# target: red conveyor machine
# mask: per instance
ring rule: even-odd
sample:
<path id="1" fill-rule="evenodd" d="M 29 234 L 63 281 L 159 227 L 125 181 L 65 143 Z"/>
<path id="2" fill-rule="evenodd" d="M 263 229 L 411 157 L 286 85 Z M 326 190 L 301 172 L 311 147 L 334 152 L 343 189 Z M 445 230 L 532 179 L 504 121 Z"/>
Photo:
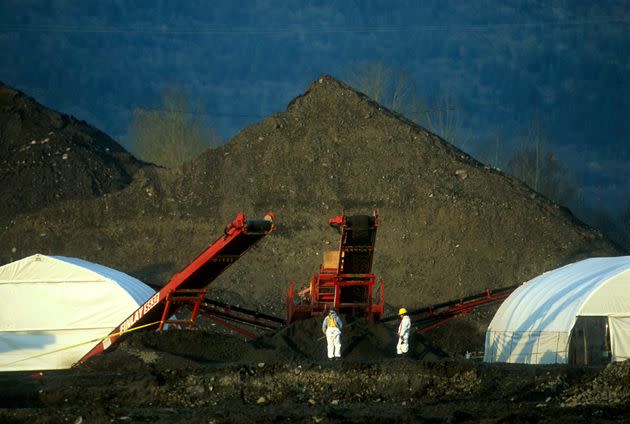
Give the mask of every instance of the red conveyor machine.
<path id="1" fill-rule="evenodd" d="M 375 210 L 373 216 L 365 215 L 346 216 L 345 213 L 328 220 L 329 225 L 337 229 L 340 234 L 340 244 L 337 250 L 325 252 L 319 271 L 311 277 L 309 287 L 296 293 L 294 282 L 290 283 L 286 299 L 287 323 L 312 317 L 320 316 L 332 305 L 342 314 L 346 316 L 378 320 L 384 312 L 384 284 L 382 279 L 376 293 L 379 297 L 373 301 L 373 290 L 376 278 L 372 272 L 372 266 L 378 221 L 378 214 Z"/>
<path id="2" fill-rule="evenodd" d="M 192 316 L 186 323 L 192 323 L 199 312 L 220 321 L 216 315 L 222 312 L 228 318 L 236 312 L 247 313 L 247 310 L 235 311 L 227 305 L 213 303 L 204 297 L 206 287 L 257 242 L 275 229 L 273 213 L 269 213 L 261 220 L 247 220 L 243 213 L 239 213 L 235 219 L 225 227 L 224 234 L 180 272 L 174 275 L 169 282 L 135 311 L 81 359 L 79 363 L 102 352 L 118 340 L 126 332 L 135 328 L 142 327 L 162 329 L 166 323 L 178 322 L 169 320 L 180 308 L 193 304 Z M 260 314 L 262 316 L 252 316 L 251 322 L 273 328 L 285 323 L 280 320 Z M 260 322 L 259 318 L 268 318 L 268 325 Z"/>

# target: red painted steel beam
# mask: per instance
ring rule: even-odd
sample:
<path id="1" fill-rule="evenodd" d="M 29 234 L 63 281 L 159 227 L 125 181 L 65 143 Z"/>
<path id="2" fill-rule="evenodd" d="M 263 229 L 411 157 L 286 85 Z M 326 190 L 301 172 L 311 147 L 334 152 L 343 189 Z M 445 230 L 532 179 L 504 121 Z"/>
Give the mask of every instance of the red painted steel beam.
<path id="1" fill-rule="evenodd" d="M 204 298 L 203 304 L 222 310 L 229 310 L 237 313 L 241 313 L 249 316 L 259 320 L 264 320 L 276 323 L 280 326 L 285 325 L 286 321 L 281 318 L 261 312 L 248 309 L 238 306 L 229 304 L 208 298 Z"/>
<path id="2" fill-rule="evenodd" d="M 198 306 L 201 310 L 200 313 L 207 317 L 215 316 L 227 320 L 243 324 L 270 330 L 278 330 L 285 322 L 279 323 L 276 321 L 271 322 L 255 313 L 250 313 L 241 311 L 237 311 L 225 308 L 220 308 L 203 303 Z"/>
<path id="3" fill-rule="evenodd" d="M 257 338 L 256 334 L 248 331 L 238 326 L 232 324 L 224 320 L 212 315 L 206 315 L 206 319 L 207 318 L 223 326 L 239 333 L 251 339 Z"/>

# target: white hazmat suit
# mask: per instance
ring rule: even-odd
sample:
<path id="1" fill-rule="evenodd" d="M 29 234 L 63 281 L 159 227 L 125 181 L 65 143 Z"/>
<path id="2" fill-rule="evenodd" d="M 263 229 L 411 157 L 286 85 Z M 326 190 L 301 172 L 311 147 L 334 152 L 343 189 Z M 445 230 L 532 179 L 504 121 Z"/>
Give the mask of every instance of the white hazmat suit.
<path id="1" fill-rule="evenodd" d="M 397 345 L 397 355 L 407 354 L 409 347 L 409 335 L 411 324 L 409 316 L 403 315 L 400 322 L 398 330 L 398 337 L 399 337 Z"/>
<path id="2" fill-rule="evenodd" d="M 341 340 L 340 340 L 342 325 L 343 325 L 340 318 L 334 311 L 330 311 L 328 315 L 324 319 L 322 326 L 322 330 L 326 337 L 327 341 L 327 355 L 329 359 L 337 358 L 341 358 Z"/>

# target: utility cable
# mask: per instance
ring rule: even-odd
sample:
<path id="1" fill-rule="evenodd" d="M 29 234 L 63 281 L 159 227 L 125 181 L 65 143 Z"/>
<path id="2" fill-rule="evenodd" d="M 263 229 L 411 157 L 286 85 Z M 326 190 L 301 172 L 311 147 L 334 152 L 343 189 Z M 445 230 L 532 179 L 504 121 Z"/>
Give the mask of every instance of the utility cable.
<path id="1" fill-rule="evenodd" d="M 479 24 L 453 24 L 431 25 L 422 24 L 406 25 L 327 26 L 309 27 L 294 25 L 279 27 L 260 28 L 254 27 L 229 27 L 209 25 L 190 28 L 174 27 L 159 24 L 123 26 L 94 25 L 90 26 L 49 24 L 12 24 L 8 23 L 0 24 L 0 32 L 94 33 L 127 34 L 180 35 L 300 35 L 346 33 L 392 33 L 415 32 L 506 32 L 518 29 L 555 27 L 560 28 L 572 28 L 597 25 L 630 24 L 630 19 L 613 16 L 603 16 L 590 19 L 509 23 Z"/>
<path id="2" fill-rule="evenodd" d="M 154 325 L 161 323 L 163 321 L 158 321 L 136 327 L 131 328 L 131 329 L 101 337 L 72 345 L 68 346 L 62 348 L 21 359 L 8 363 L 0 365 L 0 368 L 2 368 L 21 362 L 37 358 L 56 353 L 71 349 L 82 345 L 101 341 L 111 337 L 115 337 Z"/>

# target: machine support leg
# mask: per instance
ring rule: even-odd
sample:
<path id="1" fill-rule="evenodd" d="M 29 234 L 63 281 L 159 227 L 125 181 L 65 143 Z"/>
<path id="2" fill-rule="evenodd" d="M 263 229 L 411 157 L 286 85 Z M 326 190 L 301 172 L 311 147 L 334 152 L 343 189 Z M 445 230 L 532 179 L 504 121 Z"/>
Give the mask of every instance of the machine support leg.
<path id="1" fill-rule="evenodd" d="M 172 301 L 171 301 L 169 297 L 166 302 L 162 317 L 158 327 L 158 331 L 162 331 L 170 310 Z"/>
<path id="2" fill-rule="evenodd" d="M 205 294 L 201 293 L 198 295 L 198 299 L 195 303 L 192 312 L 191 316 L 191 320 L 188 327 L 190 329 L 193 327 L 194 323 L 199 311 L 200 304 L 203 300 L 204 299 L 204 295 Z"/>

